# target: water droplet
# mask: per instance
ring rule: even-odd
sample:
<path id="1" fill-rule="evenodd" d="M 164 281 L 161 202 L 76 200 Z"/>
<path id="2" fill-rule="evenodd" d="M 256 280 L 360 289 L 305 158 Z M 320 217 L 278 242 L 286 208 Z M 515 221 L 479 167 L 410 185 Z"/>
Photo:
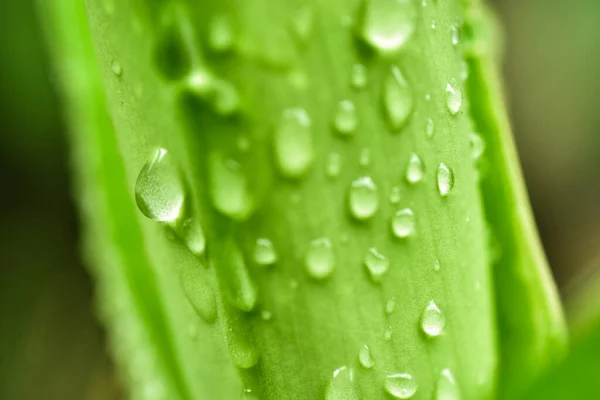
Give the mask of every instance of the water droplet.
<path id="1" fill-rule="evenodd" d="M 260 356 L 254 345 L 252 339 L 247 333 L 247 326 L 244 325 L 245 320 L 243 319 L 230 318 L 227 322 L 229 323 L 227 331 L 227 336 L 230 355 L 235 366 L 239 368 L 246 369 L 251 368 L 257 364 Z"/>
<path id="2" fill-rule="evenodd" d="M 397 131 L 403 128 L 407 122 L 412 112 L 413 106 L 413 98 L 411 90 L 405 78 L 398 67 L 392 66 L 391 70 L 384 83 L 383 96 L 383 102 L 387 117 L 392 129 Z"/>
<path id="3" fill-rule="evenodd" d="M 177 225 L 176 230 L 177 234 L 191 252 L 196 255 L 201 255 L 205 252 L 206 240 L 203 230 L 199 222 L 193 218 L 187 218 Z"/>
<path id="4" fill-rule="evenodd" d="M 397 204 L 399 203 L 401 199 L 401 195 L 400 188 L 396 186 L 395 186 L 391 188 L 389 199 L 391 204 Z"/>
<path id="5" fill-rule="evenodd" d="M 313 10 L 308 5 L 304 5 L 294 16 L 294 17 L 291 21 L 291 25 L 292 31 L 297 40 L 299 44 L 303 45 L 307 43 L 311 35 L 314 23 L 314 17 Z"/>
<path id="6" fill-rule="evenodd" d="M 119 77 L 122 75 L 122 68 L 119 62 L 115 60 L 114 59 L 111 63 L 111 69 L 114 74 Z"/>
<path id="7" fill-rule="evenodd" d="M 426 122 L 425 130 L 427 138 L 432 138 L 435 132 L 435 123 L 432 118 L 428 118 Z"/>
<path id="8" fill-rule="evenodd" d="M 392 223 L 392 230 L 395 236 L 399 238 L 405 238 L 413 234 L 415 227 L 415 222 L 414 215 L 413 211 L 409 208 L 405 208 L 397 211 L 392 218 L 391 225 Z"/>
<path id="9" fill-rule="evenodd" d="M 341 170 L 341 157 L 339 153 L 333 152 L 328 155 L 326 166 L 326 173 L 329 178 L 334 178 L 338 176 Z"/>
<path id="10" fill-rule="evenodd" d="M 264 238 L 259 238 L 256 243 L 255 248 L 254 256 L 255 262 L 259 265 L 270 265 L 274 264 L 277 260 L 277 255 L 273 244 L 270 239 Z"/>
<path id="11" fill-rule="evenodd" d="M 440 335 L 443 331 L 445 326 L 445 318 L 442 312 L 433 300 L 431 300 L 423 312 L 421 319 L 421 328 L 425 334 L 431 337 L 436 337 Z"/>
<path id="12" fill-rule="evenodd" d="M 155 221 L 170 222 L 175 221 L 180 215 L 185 196 L 183 186 L 177 169 L 169 162 L 167 149 L 159 148 L 156 151 L 152 159 L 144 165 L 137 178 L 135 188 L 135 196 L 137 205 L 141 212 L 147 217 Z"/>
<path id="13" fill-rule="evenodd" d="M 387 375 L 385 382 L 385 390 L 391 395 L 398 399 L 409 399 L 417 392 L 418 386 L 411 374 L 405 373 L 399 373 L 395 374 Z"/>
<path id="14" fill-rule="evenodd" d="M 353 64 L 351 74 L 351 86 L 357 89 L 361 89 L 365 88 L 368 84 L 368 72 L 367 67 L 362 64 Z"/>
<path id="15" fill-rule="evenodd" d="M 359 220 L 365 220 L 371 217 L 377 210 L 379 202 L 379 197 L 376 185 L 370 177 L 362 177 L 352 181 L 349 196 L 349 205 L 352 215 Z"/>
<path id="16" fill-rule="evenodd" d="M 370 248 L 365 256 L 363 261 L 370 274 L 373 281 L 378 282 L 380 281 L 382 277 L 387 271 L 389 267 L 389 260 L 376 249 L 374 248 Z"/>
<path id="17" fill-rule="evenodd" d="M 438 379 L 435 392 L 435 400 L 461 400 L 461 395 L 455 379 L 450 370 L 446 368 L 441 373 Z"/>
<path id="18" fill-rule="evenodd" d="M 458 27 L 453 25 L 450 29 L 451 29 L 451 39 L 452 45 L 456 47 L 459 44 L 460 40 L 460 32 Z"/>
<path id="19" fill-rule="evenodd" d="M 463 100 L 462 91 L 459 85 L 453 77 L 447 84 L 446 89 L 446 104 L 449 111 L 452 115 L 456 115 L 461 109 Z"/>
<path id="20" fill-rule="evenodd" d="M 360 34 L 363 40 L 380 53 L 394 53 L 403 48 L 412 36 L 416 27 L 417 7 L 414 0 L 396 0 L 392 1 L 382 0 L 364 0 L 362 7 L 362 23 L 360 27 Z"/>
<path id="21" fill-rule="evenodd" d="M 431 25 L 432 30 L 435 30 L 437 26 L 436 24 L 436 20 L 432 20 Z"/>
<path id="22" fill-rule="evenodd" d="M 214 89 L 215 82 L 215 78 L 209 71 L 201 69 L 195 69 L 187 76 L 186 81 L 186 85 L 188 90 L 192 93 L 196 95 L 204 97 L 212 93 Z"/>
<path id="23" fill-rule="evenodd" d="M 284 110 L 278 125 L 275 131 L 275 147 L 276 159 L 281 172 L 285 176 L 289 178 L 297 178 L 303 175 L 307 171 L 311 164 L 313 159 L 313 150 L 311 121 L 306 111 L 301 108 L 293 108 Z"/>
<path id="24" fill-rule="evenodd" d="M 482 156 L 485 149 L 485 145 L 483 140 L 479 135 L 475 133 L 471 133 L 470 136 L 471 155 L 473 159 L 477 160 Z"/>
<path id="25" fill-rule="evenodd" d="M 359 350 L 359 354 L 358 356 L 360 364 L 365 368 L 369 369 L 373 367 L 375 363 L 375 361 L 372 355 L 370 348 L 366 345 L 365 345 Z"/>
<path id="26" fill-rule="evenodd" d="M 229 82 L 222 80 L 215 80 L 213 83 L 214 94 L 213 103 L 215 110 L 222 115 L 230 115 L 239 110 L 241 104 L 241 100 L 238 92 L 234 85 Z"/>
<path id="27" fill-rule="evenodd" d="M 252 202 L 246 178 L 242 166 L 234 160 L 226 158 L 222 155 L 217 153 L 211 153 L 209 156 L 209 170 L 210 182 L 209 191 L 214 207 L 223 214 L 231 218 L 238 220 L 242 220 L 248 217 L 252 209 Z"/>
<path id="28" fill-rule="evenodd" d="M 434 263 L 434 269 L 435 271 L 439 271 L 441 268 L 441 264 L 439 260 L 437 258 Z"/>
<path id="29" fill-rule="evenodd" d="M 465 82 L 467 79 L 469 75 L 469 66 L 467 62 L 468 61 L 462 60 L 460 62 L 460 78 L 462 82 Z"/>
<path id="30" fill-rule="evenodd" d="M 355 381 L 354 370 L 346 366 L 342 366 L 334 371 L 332 377 L 327 386 L 325 396 L 325 400 L 360 400 L 360 395 Z"/>
<path id="31" fill-rule="evenodd" d="M 220 275 L 223 276 L 221 289 L 222 288 L 233 305 L 238 309 L 245 312 L 251 311 L 256 305 L 258 298 L 257 290 L 252 281 L 243 256 L 237 245 L 233 243 L 227 243 L 223 248 L 219 249 L 219 255 L 215 255 L 215 267 L 220 271 Z"/>
<path id="32" fill-rule="evenodd" d="M 209 31 L 208 42 L 209 40 L 209 45 L 214 51 L 223 52 L 231 49 L 235 41 L 235 36 L 232 23 L 226 15 L 218 15 L 212 19 Z"/>
<path id="33" fill-rule="evenodd" d="M 386 302 L 385 309 L 385 313 L 389 315 L 396 311 L 396 303 L 394 299 L 395 298 L 391 298 Z"/>
<path id="34" fill-rule="evenodd" d="M 371 161 L 371 152 L 369 148 L 363 148 L 361 151 L 359 158 L 359 164 L 362 168 L 366 168 L 370 165 Z"/>
<path id="35" fill-rule="evenodd" d="M 307 252 L 305 262 L 308 274 L 312 277 L 320 280 L 325 279 L 331 275 L 334 269 L 335 265 L 334 257 L 331 242 L 328 238 L 319 238 L 312 241 Z"/>
<path id="36" fill-rule="evenodd" d="M 208 323 L 214 323 L 217 317 L 217 306 L 215 293 L 207 280 L 209 278 L 203 272 L 204 267 L 198 262 L 190 262 L 183 265 L 181 272 L 180 280 L 186 297 L 193 308 L 202 319 Z"/>
<path id="37" fill-rule="evenodd" d="M 259 397 L 251 390 L 253 389 L 246 388 L 248 389 L 244 389 L 241 398 L 243 400 L 259 400 Z"/>
<path id="38" fill-rule="evenodd" d="M 348 135 L 352 134 L 355 130 L 358 123 L 358 120 L 354 103 L 348 100 L 343 100 L 338 104 L 334 119 L 334 124 L 335 128 L 340 134 L 344 135 Z"/>
<path id="39" fill-rule="evenodd" d="M 447 196 L 454 187 L 455 179 L 452 169 L 445 164 L 440 162 L 437 173 L 437 184 L 439 192 L 441 196 Z"/>
<path id="40" fill-rule="evenodd" d="M 272 312 L 267 310 L 263 310 L 261 313 L 261 316 L 262 320 L 266 321 L 270 321 L 272 318 Z"/>
<path id="41" fill-rule="evenodd" d="M 409 160 L 406 170 L 406 178 L 409 183 L 416 183 L 422 180 L 424 173 L 424 165 L 420 157 L 416 154 L 412 153 Z"/>

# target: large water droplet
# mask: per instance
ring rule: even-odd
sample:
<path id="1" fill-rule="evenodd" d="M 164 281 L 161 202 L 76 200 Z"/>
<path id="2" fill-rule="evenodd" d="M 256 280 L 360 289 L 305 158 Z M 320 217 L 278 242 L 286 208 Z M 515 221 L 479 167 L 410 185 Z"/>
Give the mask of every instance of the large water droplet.
<path id="1" fill-rule="evenodd" d="M 159 148 L 156 151 L 152 159 L 144 165 L 137 178 L 135 188 L 135 196 L 138 207 L 145 216 L 155 221 L 170 222 L 175 221 L 180 215 L 185 196 L 183 186 L 177 169 L 169 162 L 167 149 Z"/>
<path id="2" fill-rule="evenodd" d="M 392 129 L 397 131 L 403 128 L 407 122 L 413 110 L 413 95 L 408 83 L 398 67 L 392 66 L 391 70 L 384 83 L 383 94 L 383 103 L 386 113 L 388 121 Z"/>
<path id="3" fill-rule="evenodd" d="M 446 196 L 450 193 L 454 186 L 455 179 L 454 174 L 451 168 L 444 163 L 440 163 L 437 173 L 437 184 L 439 192 L 441 196 Z"/>
<path id="4" fill-rule="evenodd" d="M 409 160 L 406 170 L 406 178 L 409 183 L 416 183 L 422 180 L 424 173 L 424 165 L 420 157 L 416 154 L 412 153 Z"/>
<path id="5" fill-rule="evenodd" d="M 413 211 L 409 208 L 405 208 L 397 211 L 392 218 L 391 223 L 393 232 L 396 237 L 401 238 L 405 238 L 413 234 L 415 227 L 415 222 L 414 215 Z"/>
<path id="6" fill-rule="evenodd" d="M 446 104 L 449 111 L 452 115 L 455 115 L 461 110 L 463 99 L 462 91 L 456 79 L 452 78 L 447 84 L 446 89 Z"/>
<path id="7" fill-rule="evenodd" d="M 351 213 L 357 220 L 365 220 L 371 217 L 377 210 L 379 202 L 379 194 L 376 185 L 370 177 L 362 177 L 352 181 L 349 196 L 349 205 Z"/>
<path id="8" fill-rule="evenodd" d="M 249 337 L 246 324 L 248 322 L 243 319 L 238 319 L 234 317 L 229 319 L 228 322 L 227 336 L 230 355 L 235 366 L 239 368 L 246 369 L 251 368 L 257 364 L 260 355 L 255 347 L 251 337 Z"/>
<path id="9" fill-rule="evenodd" d="M 235 36 L 233 26 L 230 19 L 225 15 L 219 15 L 214 17 L 210 24 L 208 40 L 209 41 L 209 45 L 214 51 L 223 52 L 231 49 L 235 41 Z"/>
<path id="10" fill-rule="evenodd" d="M 354 103 L 348 100 L 343 100 L 338 104 L 336 112 L 334 118 L 334 127 L 340 134 L 345 135 L 349 135 L 353 133 L 357 127 L 358 121 L 356 110 Z"/>
<path id="11" fill-rule="evenodd" d="M 217 153 L 210 153 L 209 158 L 210 194 L 214 207 L 223 214 L 237 220 L 242 220 L 249 216 L 252 208 L 252 202 L 245 174 L 241 165 L 234 160 L 226 158 L 222 155 Z"/>
<path id="12" fill-rule="evenodd" d="M 404 47 L 413 34 L 416 27 L 417 7 L 414 0 L 364 0 L 362 7 L 362 23 L 360 27 L 360 34 L 363 40 L 371 46 L 378 52 L 383 54 L 396 52 Z"/>
<path id="13" fill-rule="evenodd" d="M 306 255 L 305 262 L 308 274 L 312 277 L 320 280 L 325 279 L 331 275 L 335 266 L 335 262 L 331 242 L 328 238 L 320 238 L 313 240 L 310 244 Z"/>
<path id="14" fill-rule="evenodd" d="M 341 170 L 341 157 L 339 153 L 333 152 L 328 155 L 326 163 L 326 173 L 329 178 L 334 178 L 338 176 Z"/>
<path id="15" fill-rule="evenodd" d="M 291 178 L 297 178 L 303 175 L 307 171 L 311 164 L 313 159 L 313 149 L 311 121 L 306 111 L 301 108 L 294 108 L 284 110 L 278 125 L 275 130 L 275 149 L 276 159 L 282 175 Z"/>
<path id="16" fill-rule="evenodd" d="M 425 130 L 427 138 L 432 138 L 435 132 L 435 123 L 432 118 L 428 118 L 426 122 Z"/>
<path id="17" fill-rule="evenodd" d="M 342 366 L 334 371 L 331 379 L 328 384 L 325 395 L 325 400 L 359 400 L 360 396 L 358 388 L 356 383 L 353 369 L 345 366 Z"/>
<path id="18" fill-rule="evenodd" d="M 351 80 L 350 78 L 351 86 L 357 89 L 362 89 L 366 87 L 368 83 L 368 72 L 367 67 L 362 64 L 353 64 L 351 74 Z"/>
<path id="19" fill-rule="evenodd" d="M 482 156 L 485 149 L 485 144 L 483 140 L 479 135 L 475 133 L 471 133 L 469 137 L 470 141 L 471 151 L 471 155 L 473 159 L 477 160 Z"/>
<path id="20" fill-rule="evenodd" d="M 389 260 L 375 248 L 370 248 L 364 258 L 364 264 L 369 272 L 371 277 L 373 281 L 378 282 L 380 281 L 382 277 L 387 271 L 389 267 Z"/>
<path id="21" fill-rule="evenodd" d="M 194 218 L 187 218 L 177 225 L 176 230 L 177 234 L 193 254 L 198 255 L 202 255 L 205 249 L 206 243 L 204 232 L 199 222 Z"/>
<path id="22" fill-rule="evenodd" d="M 405 373 L 398 373 L 396 374 L 392 374 L 387 376 L 385 382 L 385 389 L 389 394 L 398 399 L 408 399 L 412 397 L 416 392 L 418 388 L 417 382 L 414 379 L 411 374 Z"/>
<path id="23" fill-rule="evenodd" d="M 450 370 L 446 368 L 441 373 L 438 379 L 435 391 L 435 400 L 461 400 L 461 395 L 455 379 Z"/>
<path id="24" fill-rule="evenodd" d="M 375 363 L 375 361 L 372 355 L 370 348 L 366 345 L 365 345 L 359 350 L 359 354 L 358 356 L 360 364 L 365 368 L 369 369 L 373 367 Z"/>
<path id="25" fill-rule="evenodd" d="M 256 243 L 255 247 L 254 256 L 255 262 L 259 265 L 269 265 L 274 264 L 277 260 L 277 255 L 273 244 L 270 239 L 264 238 L 259 238 Z"/>
<path id="26" fill-rule="evenodd" d="M 423 312 L 421 319 L 421 327 L 424 333 L 430 337 L 434 337 L 439 336 L 443 332 L 445 325 L 445 318 L 442 312 L 437 305 L 432 299 Z"/>
<path id="27" fill-rule="evenodd" d="M 215 293 L 209 283 L 205 281 L 208 279 L 203 273 L 203 266 L 198 262 L 184 263 L 181 273 L 180 279 L 186 297 L 198 315 L 204 320 L 209 323 L 213 323 L 217 317 L 217 306 Z"/>

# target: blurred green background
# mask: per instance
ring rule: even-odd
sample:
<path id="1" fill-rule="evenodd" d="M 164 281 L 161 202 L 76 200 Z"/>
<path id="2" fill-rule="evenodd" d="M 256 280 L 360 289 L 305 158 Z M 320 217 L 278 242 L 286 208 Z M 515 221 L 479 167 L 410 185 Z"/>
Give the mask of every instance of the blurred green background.
<path id="1" fill-rule="evenodd" d="M 0 5 L 0 126 L 1 131 L 0 164 L 4 188 L 0 197 L 0 251 L 2 262 L 0 268 L 0 399 L 121 399 L 123 395 L 106 349 L 106 338 L 95 319 L 92 282 L 83 267 L 79 251 L 79 225 L 73 204 L 69 182 L 69 157 L 59 99 L 53 88 L 50 68 L 41 30 L 36 19 L 34 0 L 1 0 Z M 600 265 L 600 166 L 600 97 L 600 3 L 596 0 L 496 0 L 492 3 L 504 25 L 506 46 L 504 69 L 514 132 L 538 225 L 555 276 L 565 298 L 578 288 L 572 283 L 588 273 L 594 264 Z"/>

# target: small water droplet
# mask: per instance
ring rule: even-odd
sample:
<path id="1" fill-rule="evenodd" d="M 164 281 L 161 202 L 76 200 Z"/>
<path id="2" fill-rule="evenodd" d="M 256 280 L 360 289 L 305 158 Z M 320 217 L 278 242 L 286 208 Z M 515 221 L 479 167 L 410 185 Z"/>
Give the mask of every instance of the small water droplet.
<path id="1" fill-rule="evenodd" d="M 432 20 L 431 25 L 432 30 L 435 30 L 437 26 L 436 24 L 436 20 Z"/>
<path id="2" fill-rule="evenodd" d="M 329 178 L 334 178 L 338 176 L 341 170 L 341 158 L 340 154 L 335 152 L 331 152 L 328 156 L 326 164 L 326 173 Z"/>
<path id="3" fill-rule="evenodd" d="M 391 70 L 384 83 L 383 96 L 383 102 L 389 124 L 393 130 L 397 131 L 402 129 L 408 121 L 413 109 L 413 96 L 408 83 L 398 67 L 392 66 Z"/>
<path id="4" fill-rule="evenodd" d="M 450 27 L 451 31 L 451 39 L 452 45 L 456 47 L 459 44 L 460 40 L 460 32 L 458 27 L 454 25 Z"/>
<path id="5" fill-rule="evenodd" d="M 389 394 L 398 399 L 409 399 L 417 392 L 418 386 L 411 374 L 405 373 L 398 373 L 396 374 L 387 375 L 385 382 L 385 389 Z"/>
<path id="6" fill-rule="evenodd" d="M 371 46 L 378 52 L 383 54 L 394 53 L 402 49 L 412 36 L 416 27 L 417 7 L 414 0 L 396 0 L 392 1 L 378 0 L 364 0 L 362 7 L 362 23 L 360 27 L 360 34 L 363 40 Z"/>
<path id="7" fill-rule="evenodd" d="M 399 238 L 405 238 L 413 234 L 415 227 L 415 222 L 414 215 L 413 211 L 409 208 L 405 208 L 397 211 L 392 218 L 391 225 L 392 223 L 392 230 L 395 236 Z"/>
<path id="8" fill-rule="evenodd" d="M 456 115 L 461 109 L 463 100 L 462 91 L 459 85 L 453 77 L 447 84 L 446 89 L 446 104 L 449 111 L 452 115 Z"/>
<path id="9" fill-rule="evenodd" d="M 281 172 L 285 176 L 289 178 L 297 178 L 303 175 L 307 171 L 311 164 L 313 159 L 313 149 L 311 121 L 306 111 L 301 108 L 293 108 L 284 110 L 278 125 L 275 130 L 275 150 L 277 162 Z"/>
<path id="10" fill-rule="evenodd" d="M 262 312 L 261 310 L 261 317 L 263 321 L 270 321 L 272 318 L 272 312 L 267 310 L 263 310 Z"/>
<path id="11" fill-rule="evenodd" d="M 230 115 L 239 110 L 240 109 L 241 101 L 239 94 L 235 86 L 230 82 L 223 80 L 214 80 L 213 85 L 214 94 L 213 101 L 213 105 L 216 111 L 222 115 Z"/>
<path id="12" fill-rule="evenodd" d="M 277 255 L 273 244 L 270 239 L 264 238 L 258 238 L 255 247 L 254 256 L 255 262 L 259 265 L 265 266 L 274 264 L 277 260 Z"/>
<path id="13" fill-rule="evenodd" d="M 351 73 L 351 77 L 350 81 L 353 88 L 357 89 L 361 89 L 365 88 L 368 84 L 368 71 L 367 67 L 362 64 L 356 63 L 358 64 L 353 64 Z"/>
<path id="14" fill-rule="evenodd" d="M 431 139 L 433 136 L 435 132 L 435 123 L 432 118 L 428 118 L 426 122 L 425 130 L 427 138 Z"/>
<path id="15" fill-rule="evenodd" d="M 408 182 L 413 184 L 418 182 L 422 180 L 424 173 L 424 165 L 420 157 L 416 154 L 412 153 L 409 160 L 406 170 L 406 178 Z"/>
<path id="16" fill-rule="evenodd" d="M 440 335 L 443 331 L 445 326 L 445 318 L 442 312 L 437 305 L 432 299 L 423 312 L 421 319 L 421 327 L 424 333 L 431 337 L 436 337 Z"/>
<path id="17" fill-rule="evenodd" d="M 362 177 L 352 181 L 349 196 L 349 205 L 351 213 L 357 220 L 365 220 L 371 217 L 377 210 L 379 203 L 379 197 L 376 185 L 370 177 Z"/>
<path id="18" fill-rule="evenodd" d="M 293 33 L 300 45 L 303 45 L 307 43 L 311 35 L 313 29 L 314 21 L 314 14 L 312 9 L 307 5 L 305 5 L 295 13 L 294 17 L 291 21 L 291 27 Z"/>
<path id="19" fill-rule="evenodd" d="M 184 263 L 181 273 L 180 280 L 184 293 L 190 304 L 199 316 L 208 323 L 214 323 L 217 317 L 217 306 L 215 293 L 209 283 L 206 281 L 208 277 L 203 274 L 203 266 L 198 262 Z"/>
<path id="20" fill-rule="evenodd" d="M 365 168 L 366 168 L 370 165 L 371 161 L 371 153 L 370 149 L 365 147 L 361 151 L 359 158 L 359 163 L 360 167 Z"/>
<path id="21" fill-rule="evenodd" d="M 468 61 L 462 60 L 460 62 L 460 78 L 462 82 L 464 82 L 468 79 L 469 73 L 469 66 L 467 62 Z"/>
<path id="22" fill-rule="evenodd" d="M 177 234 L 191 252 L 196 255 L 201 255 L 205 252 L 206 241 L 203 229 L 198 221 L 194 218 L 187 218 L 175 227 Z"/>
<path id="23" fill-rule="evenodd" d="M 187 77 L 185 82 L 188 90 L 192 93 L 196 95 L 204 97 L 212 93 L 214 89 L 215 82 L 215 78 L 209 71 L 202 69 L 194 69 Z"/>
<path id="24" fill-rule="evenodd" d="M 391 326 L 388 326 L 384 332 L 384 340 L 389 341 L 390 341 L 393 335 L 393 330 Z"/>
<path id="25" fill-rule="evenodd" d="M 249 388 L 245 388 L 247 389 L 244 389 L 241 396 L 241 400 L 259 400 L 259 397 Z"/>
<path id="26" fill-rule="evenodd" d="M 375 248 L 370 248 L 364 258 L 363 262 L 369 272 L 371 277 L 374 282 L 379 282 L 384 274 L 386 273 L 389 267 L 389 260 Z"/>
<path id="27" fill-rule="evenodd" d="M 434 269 L 435 271 L 439 271 L 441 268 L 441 264 L 439 260 L 437 258 L 434 263 Z"/>
<path id="28" fill-rule="evenodd" d="M 475 133 L 471 133 L 470 136 L 471 155 L 473 159 L 477 160 L 483 155 L 485 148 L 485 144 L 483 140 L 479 135 Z"/>
<path id="29" fill-rule="evenodd" d="M 396 309 L 396 303 L 394 299 L 395 298 L 391 298 L 387 300 L 385 307 L 385 313 L 389 315 L 390 314 L 394 313 Z"/>
<path id="30" fill-rule="evenodd" d="M 331 275 L 334 269 L 335 265 L 334 257 L 331 242 L 328 238 L 319 238 L 312 241 L 307 252 L 305 262 L 308 274 L 312 277 L 319 280 L 325 279 Z"/>
<path id="31" fill-rule="evenodd" d="M 437 173 L 437 184 L 440 195 L 445 197 L 450 193 L 454 186 L 455 180 L 454 174 L 451 168 L 444 163 L 440 163 Z"/>
<path id="32" fill-rule="evenodd" d="M 115 60 L 114 59 L 111 63 L 111 69 L 114 74 L 119 77 L 122 75 L 122 68 L 119 62 Z"/>
<path id="33" fill-rule="evenodd" d="M 372 368 L 374 366 L 375 362 L 370 349 L 367 345 L 365 345 L 359 350 L 359 354 L 358 356 L 360 364 L 365 368 L 368 369 Z"/>
<path id="34" fill-rule="evenodd" d="M 225 293 L 233 305 L 239 310 L 246 312 L 251 311 L 255 306 L 258 300 L 258 292 L 251 278 L 245 261 L 243 255 L 237 245 L 233 243 L 227 243 L 220 251 L 221 255 L 215 256 L 216 262 L 216 267 L 224 278 L 221 288 Z"/>
<path id="35" fill-rule="evenodd" d="M 170 222 L 175 221 L 180 215 L 185 196 L 183 186 L 177 169 L 169 162 L 167 149 L 159 148 L 156 151 L 152 159 L 144 165 L 137 178 L 135 188 L 135 196 L 137 205 L 141 212 L 147 217 L 155 221 Z"/>
<path id="36" fill-rule="evenodd" d="M 358 120 L 354 103 L 348 100 L 344 100 L 339 103 L 334 117 L 334 127 L 340 134 L 345 135 L 353 134 L 358 124 Z"/>
<path id="37" fill-rule="evenodd" d="M 252 209 L 252 201 L 248 186 L 247 180 L 241 165 L 234 160 L 226 158 L 222 155 L 217 153 L 211 153 L 209 156 L 209 172 L 210 180 L 209 191 L 214 207 L 223 214 L 231 218 L 238 220 L 242 220 L 248 217 Z"/>
<path id="38" fill-rule="evenodd" d="M 359 400 L 360 396 L 357 385 L 355 381 L 354 370 L 346 366 L 342 366 L 334 371 L 332 377 L 327 386 L 325 396 L 325 400 Z"/>
<path id="39" fill-rule="evenodd" d="M 461 400 L 461 395 L 455 379 L 450 370 L 446 368 L 441 373 L 438 379 L 435 392 L 435 400 Z"/>
<path id="40" fill-rule="evenodd" d="M 225 15 L 218 15 L 211 20 L 208 39 L 209 45 L 214 51 L 221 52 L 227 51 L 233 47 L 235 40 L 235 33 L 230 19 Z"/>
<path id="41" fill-rule="evenodd" d="M 400 202 L 401 198 L 401 192 L 399 187 L 397 186 L 395 186 L 391 188 L 389 199 L 391 204 L 397 204 Z"/>

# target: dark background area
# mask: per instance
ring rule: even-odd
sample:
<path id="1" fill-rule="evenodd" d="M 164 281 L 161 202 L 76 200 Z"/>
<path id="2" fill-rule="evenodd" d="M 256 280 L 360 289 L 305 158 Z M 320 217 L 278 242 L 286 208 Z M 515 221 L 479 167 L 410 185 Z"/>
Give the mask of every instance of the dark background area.
<path id="1" fill-rule="evenodd" d="M 0 5 L 0 129 L 0 171 L 2 178 L 0 201 L 0 391 L 0 399 L 117 399 L 122 397 L 113 367 L 107 354 L 104 335 L 95 318 L 91 280 L 83 267 L 78 245 L 79 227 L 71 196 L 66 130 L 57 95 L 52 88 L 52 78 L 40 28 L 37 24 L 33 0 L 1 0 Z M 495 0 L 494 5 L 505 28 L 505 74 L 510 113 L 526 179 L 538 225 L 553 271 L 564 296 L 569 296 L 568 285 L 591 268 L 600 255 L 600 123 L 600 3 L 596 0 Z"/>

